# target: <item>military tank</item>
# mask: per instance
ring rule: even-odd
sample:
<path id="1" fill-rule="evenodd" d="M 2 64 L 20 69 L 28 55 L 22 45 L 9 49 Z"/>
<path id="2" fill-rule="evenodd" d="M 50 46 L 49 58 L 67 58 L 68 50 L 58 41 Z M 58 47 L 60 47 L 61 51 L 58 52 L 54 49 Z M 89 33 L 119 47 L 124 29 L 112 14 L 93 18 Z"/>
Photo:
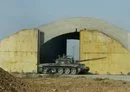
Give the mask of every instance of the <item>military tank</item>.
<path id="1" fill-rule="evenodd" d="M 89 67 L 86 67 L 85 64 L 81 64 L 80 62 L 88 61 L 92 60 L 93 59 L 82 60 L 74 60 L 73 57 L 69 56 L 67 56 L 63 55 L 62 57 L 58 57 L 55 61 L 55 63 L 49 63 L 41 64 L 38 66 L 39 70 L 39 73 L 46 74 L 56 74 L 63 75 L 61 74 L 68 75 L 72 75 L 81 74 L 79 73 L 84 74 L 88 73 L 89 69 Z M 101 59 L 100 58 L 96 58 L 94 59 L 93 60 Z"/>

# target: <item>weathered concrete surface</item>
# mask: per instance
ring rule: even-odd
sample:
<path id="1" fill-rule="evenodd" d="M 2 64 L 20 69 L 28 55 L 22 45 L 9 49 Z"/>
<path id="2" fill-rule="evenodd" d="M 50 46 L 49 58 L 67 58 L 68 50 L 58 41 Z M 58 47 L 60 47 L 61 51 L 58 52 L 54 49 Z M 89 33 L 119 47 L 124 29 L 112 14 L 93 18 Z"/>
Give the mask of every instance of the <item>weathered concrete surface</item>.
<path id="1" fill-rule="evenodd" d="M 92 60 L 87 62 L 83 62 L 85 65 L 90 67 L 90 72 L 94 73 L 103 74 L 126 74 L 130 72 L 130 52 L 125 48 L 117 41 L 110 37 L 102 33 L 95 30 L 82 30 L 80 33 L 80 60 L 90 59 L 97 58 L 97 60 Z M 102 58 L 103 59 L 98 59 L 98 58 Z"/>
<path id="2" fill-rule="evenodd" d="M 1 67 L 6 70 L 10 72 L 32 72 L 32 71 L 36 72 L 37 70 L 37 65 L 38 57 L 37 59 L 38 45 L 38 30 L 34 29 L 25 29 L 27 30 L 22 30 L 18 32 L 13 35 L 6 38 L 1 41 L 0 42 L 0 67 Z"/>
<path id="3" fill-rule="evenodd" d="M 124 47 L 130 50 L 130 44 L 128 40 L 129 37 L 127 36 L 130 36 L 130 35 L 128 35 L 129 32 L 125 30 L 114 25 L 113 25 L 101 20 L 89 17 L 83 18 L 85 17 L 79 17 L 75 18 L 70 18 L 58 21 L 55 22 L 47 25 L 45 25 L 38 27 L 39 30 L 43 32 L 44 32 L 45 36 L 44 42 L 46 42 L 53 38 L 63 34 L 74 32 L 75 32 L 76 27 L 78 30 L 77 29 L 78 33 L 80 30 L 85 28 L 89 30 L 97 30 L 106 34 L 120 42 Z"/>

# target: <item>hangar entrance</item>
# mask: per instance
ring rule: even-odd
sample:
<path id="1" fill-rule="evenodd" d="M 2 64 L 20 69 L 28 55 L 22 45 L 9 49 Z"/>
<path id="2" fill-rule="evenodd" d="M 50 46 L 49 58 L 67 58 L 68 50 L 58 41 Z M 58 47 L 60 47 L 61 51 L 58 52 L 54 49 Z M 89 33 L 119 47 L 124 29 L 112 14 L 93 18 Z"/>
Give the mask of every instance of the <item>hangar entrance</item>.
<path id="1" fill-rule="evenodd" d="M 69 33 L 58 36 L 54 38 L 53 38 L 45 43 L 41 46 L 40 47 L 40 63 L 51 63 L 55 62 L 55 59 L 58 58 L 58 55 L 62 56 L 63 55 L 73 55 L 75 60 L 78 60 L 79 58 L 79 37 L 80 39 L 79 34 L 80 36 L 79 32 L 71 32 L 73 33 Z"/>
<path id="2" fill-rule="evenodd" d="M 79 40 L 77 39 L 67 39 L 67 45 L 66 50 L 67 48 L 66 53 L 67 56 L 72 56 L 75 61 L 78 60 L 79 60 Z"/>

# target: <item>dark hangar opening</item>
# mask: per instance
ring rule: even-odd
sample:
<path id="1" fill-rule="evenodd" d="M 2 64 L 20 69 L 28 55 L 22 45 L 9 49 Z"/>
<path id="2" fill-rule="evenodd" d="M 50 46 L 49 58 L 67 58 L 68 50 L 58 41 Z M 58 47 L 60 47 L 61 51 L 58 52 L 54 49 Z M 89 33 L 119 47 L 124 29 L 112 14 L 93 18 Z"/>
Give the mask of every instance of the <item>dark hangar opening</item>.
<path id="1" fill-rule="evenodd" d="M 72 32 L 74 33 L 69 33 L 58 36 L 54 38 L 53 38 L 42 45 L 40 47 L 40 64 L 43 63 L 53 63 L 54 61 L 58 56 L 58 55 L 62 56 L 64 53 L 66 56 L 66 52 L 67 46 L 66 48 L 67 42 L 66 44 L 67 39 L 78 39 L 78 41 L 80 37 L 79 36 L 79 32 Z"/>

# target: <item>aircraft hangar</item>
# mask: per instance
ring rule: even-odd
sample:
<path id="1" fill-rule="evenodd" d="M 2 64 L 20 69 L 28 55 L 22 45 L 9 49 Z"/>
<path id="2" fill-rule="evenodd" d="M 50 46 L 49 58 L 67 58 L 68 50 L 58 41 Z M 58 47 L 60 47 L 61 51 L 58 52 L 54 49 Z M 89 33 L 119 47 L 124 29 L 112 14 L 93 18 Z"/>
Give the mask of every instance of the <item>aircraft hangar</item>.
<path id="1" fill-rule="evenodd" d="M 44 63 L 49 63 L 54 62 L 58 55 L 62 56 L 63 54 L 67 55 L 71 55 L 73 56 L 75 60 L 90 60 L 85 62 L 80 62 L 83 63 L 90 68 L 90 72 L 96 74 L 126 74 L 130 72 L 130 33 L 127 31 L 114 25 L 113 25 L 101 20 L 93 18 L 85 18 L 79 17 L 77 18 L 70 18 L 62 20 L 56 21 L 56 22 L 30 29 L 24 29 L 0 41 L 0 67 L 10 72 L 38 72 L 38 65 Z"/>

